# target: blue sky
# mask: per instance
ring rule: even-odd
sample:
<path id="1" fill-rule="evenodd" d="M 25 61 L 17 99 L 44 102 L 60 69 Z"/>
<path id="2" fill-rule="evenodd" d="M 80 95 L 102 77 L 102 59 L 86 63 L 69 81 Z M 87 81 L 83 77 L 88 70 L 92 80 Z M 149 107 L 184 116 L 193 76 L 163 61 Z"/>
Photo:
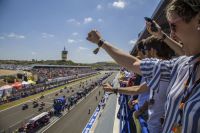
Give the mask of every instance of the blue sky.
<path id="1" fill-rule="evenodd" d="M 89 63 L 103 61 L 110 61 L 112 60 L 102 49 L 98 55 L 93 55 L 92 50 L 97 47 L 86 40 L 87 33 L 92 29 L 98 29 L 105 39 L 124 51 L 129 52 L 133 46 L 134 43 L 137 39 L 139 31 L 140 33 L 144 28 L 145 24 L 144 17 L 152 15 L 160 0 L 0 0 L 0 59 L 5 59 L 28 60 L 34 59 L 41 60 L 59 60 L 61 57 L 60 53 L 65 46 L 69 53 L 68 58 L 74 62 Z"/>

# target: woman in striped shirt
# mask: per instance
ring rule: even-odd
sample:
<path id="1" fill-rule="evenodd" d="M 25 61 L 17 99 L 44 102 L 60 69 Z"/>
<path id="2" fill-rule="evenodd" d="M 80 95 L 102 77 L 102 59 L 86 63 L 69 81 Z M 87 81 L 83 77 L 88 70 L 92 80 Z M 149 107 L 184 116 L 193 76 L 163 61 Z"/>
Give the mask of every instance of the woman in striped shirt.
<path id="1" fill-rule="evenodd" d="M 200 116 L 197 111 L 200 111 L 200 105 L 198 101 L 200 100 L 199 83 L 199 78 L 200 78 L 199 74 L 200 70 L 199 71 L 200 51 L 200 42 L 199 38 L 200 32 L 200 0 L 174 0 L 167 6 L 167 17 L 171 30 L 171 35 L 177 39 L 184 45 L 182 46 L 171 39 L 163 32 L 159 26 L 156 27 L 159 29 L 158 32 L 151 32 L 151 24 L 147 22 L 147 28 L 150 33 L 157 36 L 161 38 L 164 36 L 164 40 L 168 45 L 172 47 L 176 47 L 177 51 L 183 55 L 182 48 L 187 56 L 183 56 L 170 61 L 162 62 L 166 65 L 161 64 L 164 66 L 160 72 L 161 73 L 168 73 L 171 75 L 168 95 L 168 99 L 166 105 L 165 121 L 164 123 L 163 132 L 170 132 L 171 130 L 174 132 L 187 132 L 195 133 L 200 132 Z M 151 63 L 155 64 L 153 61 Z"/>

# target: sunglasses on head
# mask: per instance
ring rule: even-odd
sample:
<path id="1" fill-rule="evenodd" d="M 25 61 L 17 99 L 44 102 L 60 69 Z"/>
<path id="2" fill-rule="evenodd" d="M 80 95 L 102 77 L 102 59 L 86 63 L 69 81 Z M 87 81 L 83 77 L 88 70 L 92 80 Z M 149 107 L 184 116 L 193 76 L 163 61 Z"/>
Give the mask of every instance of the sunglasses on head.
<path id="1" fill-rule="evenodd" d="M 138 50 L 140 50 L 144 49 L 144 45 L 138 45 Z"/>

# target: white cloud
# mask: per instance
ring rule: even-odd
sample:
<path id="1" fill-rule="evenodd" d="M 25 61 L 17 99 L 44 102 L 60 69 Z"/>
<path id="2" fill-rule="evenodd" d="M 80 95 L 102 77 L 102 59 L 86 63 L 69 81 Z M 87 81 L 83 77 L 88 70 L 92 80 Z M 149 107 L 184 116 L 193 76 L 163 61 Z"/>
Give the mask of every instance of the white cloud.
<path id="1" fill-rule="evenodd" d="M 78 49 L 79 50 L 89 50 L 89 48 L 83 47 L 80 46 Z"/>
<path id="2" fill-rule="evenodd" d="M 98 4 L 96 8 L 98 9 L 96 10 L 101 10 L 102 9 L 102 5 Z"/>
<path id="3" fill-rule="evenodd" d="M 42 38 L 51 38 L 55 36 L 53 34 L 43 33 L 42 34 Z"/>
<path id="4" fill-rule="evenodd" d="M 71 44 L 74 43 L 79 43 L 84 41 L 80 39 L 75 39 L 77 40 L 73 39 L 69 38 L 68 40 L 67 38 L 67 43 Z"/>
<path id="5" fill-rule="evenodd" d="M 104 21 L 100 18 L 99 17 L 98 22 L 102 22 Z"/>
<path id="6" fill-rule="evenodd" d="M 113 2 L 112 6 L 116 8 L 122 9 L 125 8 L 126 5 L 124 1 L 118 0 L 120 1 L 117 1 Z"/>
<path id="7" fill-rule="evenodd" d="M 137 41 L 137 39 L 133 39 L 135 40 L 131 40 L 128 42 L 132 45 L 136 45 L 135 44 Z"/>
<path id="8" fill-rule="evenodd" d="M 25 36 L 23 35 L 17 35 L 17 34 L 13 32 L 7 35 L 8 38 L 19 39 L 25 39 Z"/>
<path id="9" fill-rule="evenodd" d="M 6 38 L 4 36 L 0 36 L 0 40 L 2 40 Z"/>
<path id="10" fill-rule="evenodd" d="M 25 39 L 25 36 L 21 35 L 20 36 L 19 34 L 18 39 Z"/>
<path id="11" fill-rule="evenodd" d="M 71 18 L 73 19 L 68 19 L 67 22 L 70 23 L 77 25 L 86 24 L 90 23 L 94 20 L 93 19 L 92 17 L 86 17 L 85 19 L 84 17 L 83 23 L 80 22 L 75 19 Z"/>
<path id="12" fill-rule="evenodd" d="M 76 21 L 76 20 L 72 18 L 73 19 L 68 19 L 67 22 L 72 22 Z"/>
<path id="13" fill-rule="evenodd" d="M 75 32 L 71 34 L 74 36 L 77 36 L 78 34 L 79 33 Z"/>
<path id="14" fill-rule="evenodd" d="M 73 17 L 72 19 L 68 19 L 67 21 L 68 23 L 72 23 L 78 25 L 82 24 L 81 23 L 75 19 Z"/>
<path id="15" fill-rule="evenodd" d="M 71 44 L 71 43 L 75 43 L 76 41 L 72 39 L 68 39 L 67 42 Z"/>
<path id="16" fill-rule="evenodd" d="M 32 55 L 36 55 L 38 53 L 34 52 L 31 52 Z"/>
<path id="17" fill-rule="evenodd" d="M 7 37 L 12 38 L 13 38 L 17 35 L 15 33 L 11 33 L 7 35 Z"/>
<path id="18" fill-rule="evenodd" d="M 82 39 L 81 39 L 74 40 L 78 43 L 83 42 L 83 40 Z"/>
<path id="19" fill-rule="evenodd" d="M 88 18 L 84 18 L 84 24 L 86 24 L 92 22 L 94 20 L 90 17 L 86 17 Z"/>

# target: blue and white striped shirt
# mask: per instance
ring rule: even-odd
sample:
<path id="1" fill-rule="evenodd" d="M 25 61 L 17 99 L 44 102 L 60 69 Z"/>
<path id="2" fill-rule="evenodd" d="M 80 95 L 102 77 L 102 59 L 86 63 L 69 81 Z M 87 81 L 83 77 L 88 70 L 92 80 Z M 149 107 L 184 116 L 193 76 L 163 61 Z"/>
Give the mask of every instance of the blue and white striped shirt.
<path id="1" fill-rule="evenodd" d="M 160 72 L 163 71 L 162 67 L 162 63 L 159 62 L 159 60 L 151 58 L 152 59 L 146 59 L 142 60 L 140 68 L 142 72 L 148 87 L 150 91 L 150 99 L 154 99 L 154 104 L 150 104 L 148 110 L 149 118 L 147 122 L 149 131 L 151 133 L 160 133 L 162 130 L 162 126 L 160 120 L 160 118 L 164 116 L 165 110 L 165 103 L 167 99 L 167 95 L 166 94 L 169 83 L 169 74 L 164 74 Z M 157 64 L 156 66 L 152 63 L 156 63 Z M 154 62 L 150 61 L 152 60 L 156 62 Z M 147 67 L 150 66 L 152 67 Z"/>
<path id="2" fill-rule="evenodd" d="M 165 120 L 163 129 L 163 133 L 168 133 L 172 132 L 173 124 L 178 122 L 180 116 L 178 110 L 179 106 L 184 90 L 184 84 L 187 79 L 188 79 L 189 75 L 189 70 L 193 67 L 193 63 L 189 64 L 194 60 L 192 57 L 181 56 L 181 57 L 170 60 L 164 60 L 154 59 L 152 58 L 143 60 L 141 64 L 141 70 L 143 74 L 143 76 L 147 78 L 150 82 L 148 82 L 148 86 L 153 88 L 158 86 L 156 85 L 158 85 L 160 81 L 164 81 L 169 82 L 169 86 L 167 90 L 167 100 L 166 105 Z M 185 133 L 199 133 L 200 131 L 200 114 L 197 113 L 200 111 L 200 89 L 196 88 L 200 88 L 200 85 L 197 85 L 194 89 L 198 90 L 191 96 L 185 104 L 183 112 L 183 122 L 182 132 Z M 160 74 L 155 74 L 158 73 Z"/>

